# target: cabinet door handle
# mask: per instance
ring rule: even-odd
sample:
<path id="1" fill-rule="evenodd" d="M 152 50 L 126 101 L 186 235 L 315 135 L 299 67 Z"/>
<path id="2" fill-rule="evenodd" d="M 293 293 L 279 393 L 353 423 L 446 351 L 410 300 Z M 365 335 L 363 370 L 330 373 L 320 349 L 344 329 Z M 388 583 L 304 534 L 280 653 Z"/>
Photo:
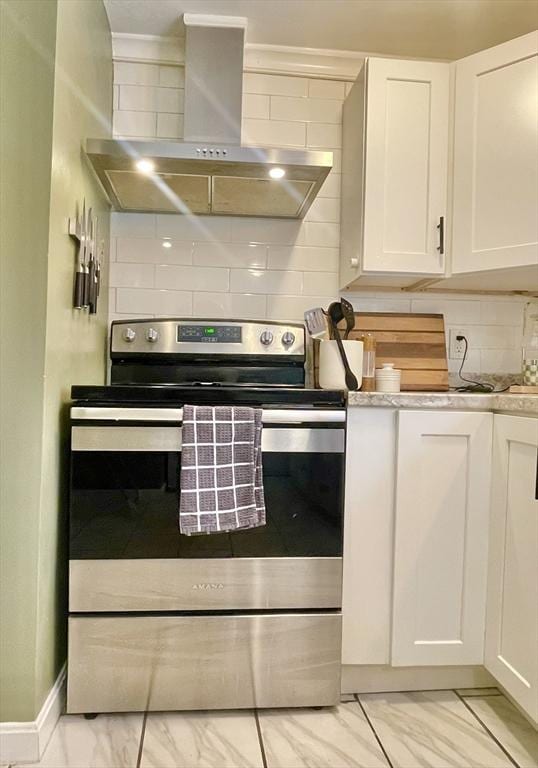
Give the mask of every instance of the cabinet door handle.
<path id="1" fill-rule="evenodd" d="M 437 247 L 437 249 L 441 255 L 444 254 L 444 216 L 440 216 L 439 223 L 436 228 L 439 230 L 439 244 Z"/>

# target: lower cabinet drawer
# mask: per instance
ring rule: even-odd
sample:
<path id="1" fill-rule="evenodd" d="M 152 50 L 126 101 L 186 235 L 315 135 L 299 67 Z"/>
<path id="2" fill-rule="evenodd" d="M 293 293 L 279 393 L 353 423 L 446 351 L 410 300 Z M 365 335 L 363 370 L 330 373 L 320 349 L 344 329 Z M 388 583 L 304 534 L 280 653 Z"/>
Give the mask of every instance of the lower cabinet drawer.
<path id="1" fill-rule="evenodd" d="M 337 613 L 168 616 L 74 616 L 69 619 L 68 677 L 67 713 L 268 707 L 325 706 L 337 704 L 340 696 L 341 614 Z"/>

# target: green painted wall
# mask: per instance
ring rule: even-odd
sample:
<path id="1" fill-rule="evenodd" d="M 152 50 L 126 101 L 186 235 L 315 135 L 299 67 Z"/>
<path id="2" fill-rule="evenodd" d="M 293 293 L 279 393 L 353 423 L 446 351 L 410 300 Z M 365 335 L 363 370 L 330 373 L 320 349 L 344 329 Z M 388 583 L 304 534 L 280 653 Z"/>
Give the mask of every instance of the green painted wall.
<path id="1" fill-rule="evenodd" d="M 1 475 L 0 496 L 0 720 L 32 720 L 35 710 L 35 678 L 38 527 L 42 449 L 41 437 L 43 420 L 46 304 L 53 111 L 57 0 L 4 0 L 0 5 L 0 96 L 1 100 L 0 231 L 0 318 L 2 343 L 0 347 L 1 384 L 0 395 L 1 438 L 0 447 Z"/>
<path id="2" fill-rule="evenodd" d="M 2 220 L 6 225 L 2 233 L 2 336 L 10 339 L 2 348 L 2 476 L 0 560 L 2 581 L 0 609 L 0 721 L 23 721 L 35 719 L 65 659 L 66 617 L 66 547 L 67 413 L 71 383 L 103 383 L 105 376 L 107 286 L 103 289 L 97 317 L 71 309 L 76 248 L 67 231 L 67 221 L 84 199 L 99 217 L 99 239 L 109 244 L 109 208 L 85 161 L 82 150 L 86 137 L 108 137 L 111 133 L 112 91 L 111 38 L 103 0 L 2 0 Z"/>

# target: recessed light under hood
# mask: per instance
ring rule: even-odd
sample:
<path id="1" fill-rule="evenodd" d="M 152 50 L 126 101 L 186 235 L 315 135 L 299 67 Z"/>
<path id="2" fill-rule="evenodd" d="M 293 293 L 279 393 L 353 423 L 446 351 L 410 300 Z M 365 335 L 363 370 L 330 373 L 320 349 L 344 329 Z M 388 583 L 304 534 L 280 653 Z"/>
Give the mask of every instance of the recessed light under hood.
<path id="1" fill-rule="evenodd" d="M 130 141 L 126 139 L 102 140 L 88 139 L 86 153 L 115 210 L 127 212 L 150 212 L 296 218 L 303 218 L 332 167 L 332 152 L 241 146 L 242 89 L 245 18 L 185 15 L 186 37 L 185 109 L 185 141 Z"/>

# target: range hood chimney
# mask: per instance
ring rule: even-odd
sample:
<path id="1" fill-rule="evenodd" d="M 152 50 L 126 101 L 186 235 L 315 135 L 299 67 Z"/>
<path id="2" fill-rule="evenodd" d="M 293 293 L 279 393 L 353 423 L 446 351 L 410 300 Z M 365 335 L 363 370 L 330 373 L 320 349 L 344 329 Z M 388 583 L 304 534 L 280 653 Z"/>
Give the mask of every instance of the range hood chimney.
<path id="1" fill-rule="evenodd" d="M 297 218 L 303 218 L 332 167 L 332 152 L 241 146 L 243 60 L 246 19 L 239 17 L 206 16 L 185 13 L 186 45 L 184 142 L 163 141 L 87 140 L 86 153 L 115 210 L 122 211 Z"/>
<path id="2" fill-rule="evenodd" d="M 241 17 L 201 16 L 194 14 L 183 14 L 186 31 L 186 47 L 184 140 L 189 142 L 241 144 L 242 92 L 244 41 L 247 20 Z M 227 20 L 227 26 L 222 26 L 223 18 Z"/>

